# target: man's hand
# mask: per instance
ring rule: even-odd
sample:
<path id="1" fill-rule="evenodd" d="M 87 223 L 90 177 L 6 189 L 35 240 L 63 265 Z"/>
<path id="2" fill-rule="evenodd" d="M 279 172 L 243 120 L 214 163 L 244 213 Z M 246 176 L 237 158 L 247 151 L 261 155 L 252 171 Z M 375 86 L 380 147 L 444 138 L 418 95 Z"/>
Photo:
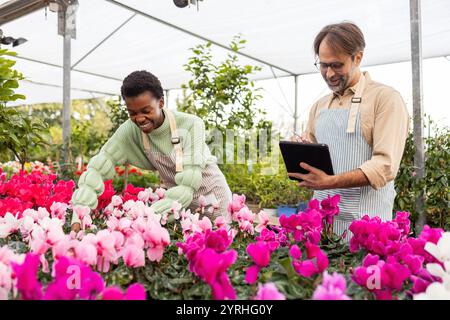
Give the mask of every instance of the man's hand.
<path id="1" fill-rule="evenodd" d="M 71 227 L 71 231 L 73 231 L 77 233 L 80 231 L 81 227 L 80 223 L 73 223 Z"/>
<path id="2" fill-rule="evenodd" d="M 288 173 L 288 176 L 300 179 L 304 180 L 298 184 L 299 186 L 304 187 L 315 190 L 331 189 L 335 187 L 336 176 L 326 174 L 326 173 L 321 170 L 302 162 L 300 163 L 300 167 L 310 172 L 306 174 L 296 173 Z"/>
<path id="3" fill-rule="evenodd" d="M 311 143 L 311 141 L 307 139 L 306 133 L 301 134 L 301 135 L 295 132 L 293 136 L 291 136 L 290 140 L 294 142 L 309 143 Z"/>
<path id="4" fill-rule="evenodd" d="M 365 186 L 370 185 L 369 181 L 361 169 L 356 169 L 352 171 L 347 172 L 336 175 L 328 175 L 321 170 L 313 167 L 307 164 L 302 162 L 299 166 L 306 170 L 310 172 L 306 174 L 294 173 L 288 173 L 289 176 L 304 180 L 305 181 L 300 182 L 298 186 L 304 187 L 315 190 L 333 189 L 340 188 L 351 188 Z"/>

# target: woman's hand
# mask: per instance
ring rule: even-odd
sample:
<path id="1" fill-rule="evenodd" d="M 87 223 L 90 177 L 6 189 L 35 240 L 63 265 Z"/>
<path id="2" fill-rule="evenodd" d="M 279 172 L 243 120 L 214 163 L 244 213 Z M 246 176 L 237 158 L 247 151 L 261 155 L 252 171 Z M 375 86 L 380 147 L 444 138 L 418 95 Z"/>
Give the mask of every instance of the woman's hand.
<path id="1" fill-rule="evenodd" d="M 75 231 L 73 232 L 78 233 L 80 231 L 81 227 L 80 223 L 73 223 L 71 227 L 71 231 Z"/>

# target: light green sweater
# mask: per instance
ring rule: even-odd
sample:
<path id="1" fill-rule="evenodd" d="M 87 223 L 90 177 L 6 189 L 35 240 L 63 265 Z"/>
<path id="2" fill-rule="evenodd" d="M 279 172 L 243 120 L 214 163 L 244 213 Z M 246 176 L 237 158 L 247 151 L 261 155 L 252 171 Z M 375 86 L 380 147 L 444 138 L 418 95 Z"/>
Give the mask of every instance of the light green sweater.
<path id="1" fill-rule="evenodd" d="M 104 190 L 103 180 L 112 179 L 116 173 L 115 166 L 123 164 L 128 160 L 131 165 L 148 170 L 155 170 L 145 154 L 144 149 L 141 130 L 131 120 L 127 120 L 117 130 L 101 149 L 99 153 L 90 160 L 87 167 L 87 171 L 82 174 L 78 182 L 78 189 L 73 193 L 72 200 L 73 205 L 83 205 L 95 209 L 98 204 L 98 196 L 102 194 Z M 205 129 L 203 121 L 197 116 L 180 112 L 173 111 L 183 151 L 183 171 L 176 174 L 174 179 L 177 185 L 167 190 L 164 198 L 153 204 L 151 208 L 157 213 L 163 213 L 169 211 L 173 201 L 178 201 L 184 207 L 188 207 L 193 199 L 193 193 L 200 188 L 202 177 L 202 170 L 208 164 L 216 163 L 217 159 L 212 155 L 205 141 Z M 169 121 L 166 115 L 163 124 L 148 135 L 150 139 L 150 149 L 168 156 L 173 150 Z M 80 222 L 74 215 L 71 223 Z"/>

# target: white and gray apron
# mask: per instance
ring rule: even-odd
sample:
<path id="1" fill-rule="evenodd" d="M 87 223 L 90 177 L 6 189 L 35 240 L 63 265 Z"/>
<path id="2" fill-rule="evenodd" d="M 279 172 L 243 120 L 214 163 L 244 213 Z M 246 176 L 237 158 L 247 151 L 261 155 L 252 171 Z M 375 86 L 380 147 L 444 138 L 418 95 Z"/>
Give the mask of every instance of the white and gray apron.
<path id="1" fill-rule="evenodd" d="M 361 80 L 352 99 L 351 109 L 329 109 L 333 96 L 331 97 L 327 107 L 319 111 L 319 115 L 316 122 L 315 135 L 319 143 L 328 144 L 335 175 L 354 170 L 372 157 L 373 149 L 366 141 L 361 131 L 359 105 L 364 102 L 362 96 L 365 81 L 365 77 L 361 73 Z M 340 194 L 339 215 L 335 217 L 333 225 L 333 232 L 340 235 L 350 226 L 352 221 L 358 219 L 367 214 L 371 217 L 378 216 L 384 221 L 392 219 L 393 202 L 396 195 L 393 180 L 378 190 L 373 189 L 370 185 L 361 187 L 315 191 L 313 197 L 322 200 L 330 195 Z M 346 241 L 350 239 L 351 234 L 347 234 Z"/>
<path id="2" fill-rule="evenodd" d="M 198 190 L 194 192 L 192 201 L 188 208 L 194 213 L 199 207 L 199 197 L 203 195 L 206 201 L 205 215 L 212 219 L 221 215 L 226 216 L 228 204 L 231 202 L 231 192 L 224 176 L 216 163 L 205 165 L 202 171 L 202 181 Z M 170 154 L 166 155 L 151 149 L 148 135 L 142 132 L 144 150 L 151 164 L 158 172 L 166 188 L 171 188 L 177 186 L 175 179 L 176 173 L 183 171 L 183 152 L 181 146 L 181 142 L 177 132 L 176 122 L 172 112 L 167 109 L 162 109 L 169 121 L 171 134 L 171 140 L 174 148 Z M 215 210 L 213 215 L 208 213 L 208 209 L 214 204 L 218 204 L 218 208 Z"/>

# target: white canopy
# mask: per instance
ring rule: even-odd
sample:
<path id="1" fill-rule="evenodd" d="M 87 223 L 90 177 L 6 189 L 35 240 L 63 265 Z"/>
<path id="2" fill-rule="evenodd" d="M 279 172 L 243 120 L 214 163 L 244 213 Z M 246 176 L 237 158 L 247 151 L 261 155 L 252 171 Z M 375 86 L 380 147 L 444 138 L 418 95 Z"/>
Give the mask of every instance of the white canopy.
<path id="1" fill-rule="evenodd" d="M 326 24 L 348 20 L 358 23 L 365 35 L 367 44 L 364 65 L 375 65 L 410 60 L 410 33 L 409 0 L 361 0 L 357 1 L 339 0 L 308 1 L 304 0 L 206 0 L 199 2 L 199 11 L 194 7 L 179 9 L 171 1 L 151 0 L 79 0 L 77 15 L 77 37 L 72 42 L 72 99 L 119 93 L 121 81 L 131 71 L 147 69 L 159 77 L 165 89 L 178 88 L 190 78 L 183 68 L 191 53 L 188 49 L 208 39 L 214 42 L 213 50 L 218 60 L 228 54 L 225 48 L 236 34 L 240 34 L 248 41 L 241 57 L 241 63 L 259 65 L 264 69 L 254 76 L 258 79 L 305 74 L 315 72 L 312 44 L 316 34 Z M 27 42 L 13 49 L 18 53 L 17 68 L 22 71 L 30 82 L 24 83 L 19 91 L 27 96 L 27 103 L 62 102 L 62 84 L 63 38 L 57 34 L 57 13 L 41 10 L 0 26 L 6 36 L 27 38 Z M 422 34 L 423 58 L 450 55 L 450 0 L 424 0 L 422 4 Z"/>

